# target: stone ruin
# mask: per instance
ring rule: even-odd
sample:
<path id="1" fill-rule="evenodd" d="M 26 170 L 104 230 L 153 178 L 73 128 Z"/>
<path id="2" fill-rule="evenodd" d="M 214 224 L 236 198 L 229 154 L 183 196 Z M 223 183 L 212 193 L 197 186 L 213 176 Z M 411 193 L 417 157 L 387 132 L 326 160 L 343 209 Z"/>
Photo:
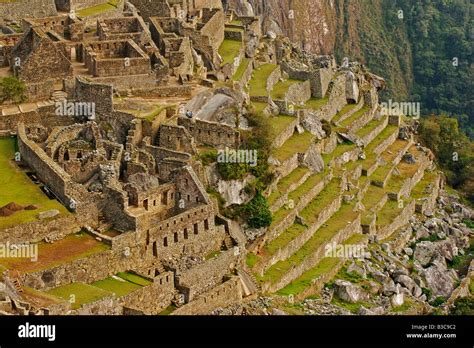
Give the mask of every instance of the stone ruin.
<path id="1" fill-rule="evenodd" d="M 415 143 L 399 115 L 382 115 L 377 93 L 384 88 L 384 81 L 356 62 L 336 63 L 334 57 L 311 55 L 272 33 L 263 34 L 259 17 L 241 17 L 222 8 L 220 1 L 204 0 L 131 0 L 121 7 L 81 18 L 81 11 L 103 3 L 99 0 L 56 0 L 54 14 L 31 10 L 22 22 L 21 33 L 12 33 L 13 19 L 5 22 L 0 39 L 0 69 L 5 74 L 17 77 L 27 85 L 28 105 L 7 104 L 0 112 L 0 134 L 16 136 L 21 165 L 33 182 L 69 212 L 49 214 L 45 219 L 0 228 L 0 242 L 35 243 L 59 248 L 73 238 L 85 238 L 100 251 L 55 261 L 41 269 L 0 269 L 6 291 L 0 293 L 0 313 L 28 314 L 156 314 L 171 311 L 175 314 L 207 314 L 242 305 L 246 297 L 263 293 L 271 294 L 301 282 L 323 262 L 325 245 L 357 242 L 363 245 L 400 234 L 415 212 L 430 217 L 443 186 L 442 176 L 435 170 L 430 152 Z M 274 219 L 269 228 L 251 229 L 239 216 L 225 217 L 223 208 L 244 204 L 252 198 L 248 188 L 256 178 L 249 174 L 240 180 L 224 180 L 216 166 L 201 159 L 211 149 L 244 148 L 256 116 L 266 120 L 271 130 L 268 164 L 272 171 L 271 181 L 263 193 Z M 120 278 L 124 273 L 141 278 L 147 285 L 123 297 L 112 293 L 100 299 L 76 306 L 61 298 L 49 303 L 40 295 L 69 287 L 100 287 L 100 280 Z M 327 273 L 321 274 L 294 297 L 300 300 L 320 292 L 325 282 L 330 281 L 344 264 L 342 259 Z M 76 107 L 94 105 L 94 113 L 80 113 Z M 71 107 L 72 112 L 58 112 L 58 106 Z M 409 295 L 418 300 L 422 296 L 412 289 Z M 31 288 L 37 291 L 34 295 L 25 290 Z"/>

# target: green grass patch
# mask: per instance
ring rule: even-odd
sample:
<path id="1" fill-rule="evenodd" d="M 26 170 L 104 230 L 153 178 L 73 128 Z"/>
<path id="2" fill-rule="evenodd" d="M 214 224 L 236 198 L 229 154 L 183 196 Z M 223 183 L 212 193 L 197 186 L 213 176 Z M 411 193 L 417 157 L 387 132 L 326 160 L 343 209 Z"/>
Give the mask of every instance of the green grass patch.
<path id="1" fill-rule="evenodd" d="M 92 285 L 96 287 L 115 294 L 119 297 L 125 296 L 143 287 L 140 285 L 123 280 L 119 280 L 111 277 L 98 281 L 92 284 Z"/>
<path id="2" fill-rule="evenodd" d="M 366 125 L 362 128 L 356 132 L 356 135 L 361 138 L 363 138 L 369 134 L 373 131 L 385 121 L 387 117 L 385 116 L 378 120 L 373 119 Z"/>
<path id="3" fill-rule="evenodd" d="M 142 286 L 147 286 L 151 284 L 152 284 L 152 282 L 140 276 L 130 272 L 121 272 L 117 274 L 117 276 L 132 283 Z"/>
<path id="4" fill-rule="evenodd" d="M 111 292 L 98 288 L 94 286 L 82 283 L 72 283 L 67 285 L 52 289 L 45 293 L 61 298 L 70 302 L 72 309 L 79 309 L 82 305 L 95 302 L 103 298 L 112 294 Z"/>
<path id="5" fill-rule="evenodd" d="M 13 160 L 15 156 L 15 139 L 11 138 L 0 138 L 0 207 L 12 202 L 25 207 L 29 205 L 35 205 L 39 208 L 35 210 L 22 210 L 6 217 L 0 217 L 0 229 L 36 221 L 39 221 L 38 214 L 49 210 L 56 209 L 61 213 L 55 218 L 69 214 L 68 210 L 56 200 L 50 200 L 41 190 L 39 186 L 34 184 L 28 177 L 28 176 L 17 167 Z"/>
<path id="6" fill-rule="evenodd" d="M 296 133 L 290 138 L 279 148 L 274 150 L 273 157 L 277 159 L 278 161 L 283 162 L 287 160 L 292 156 L 297 153 L 305 153 L 314 140 L 314 136 L 309 132 L 305 132 L 301 134 Z"/>
<path id="7" fill-rule="evenodd" d="M 322 98 L 320 99 L 316 98 L 312 98 L 307 101 L 306 102 L 303 108 L 305 109 L 318 110 L 320 109 L 328 103 L 329 99 L 327 98 Z"/>
<path id="8" fill-rule="evenodd" d="M 403 202 L 403 206 L 400 205 L 401 202 L 390 200 L 387 201 L 387 202 L 377 214 L 377 223 L 376 221 L 377 226 L 386 226 L 392 223 L 396 217 L 398 217 L 403 209 L 403 207 L 409 202 Z"/>
<path id="9" fill-rule="evenodd" d="M 279 181 L 277 185 L 277 189 L 272 193 L 268 199 L 269 204 L 271 205 L 279 198 L 284 194 L 288 192 L 289 188 L 294 184 L 298 182 L 309 172 L 309 168 L 298 167 L 292 172 L 287 176 L 283 178 Z"/>
<path id="10" fill-rule="evenodd" d="M 253 73 L 252 78 L 249 84 L 250 88 L 250 96 L 268 96 L 267 89 L 267 81 L 269 76 L 278 66 L 274 64 L 265 64 L 255 69 Z"/>
<path id="11" fill-rule="evenodd" d="M 254 267 L 254 266 L 260 259 L 260 257 L 252 253 L 248 253 L 246 257 L 246 264 L 250 269 Z"/>
<path id="12" fill-rule="evenodd" d="M 371 109 L 367 106 L 365 106 L 360 109 L 360 110 L 356 112 L 346 119 L 340 123 L 340 126 L 344 128 L 347 128 L 359 118 Z"/>
<path id="13" fill-rule="evenodd" d="M 326 224 L 317 231 L 314 234 L 300 249 L 288 258 L 286 260 L 280 261 L 268 269 L 263 277 L 259 277 L 260 281 L 275 283 L 294 266 L 299 264 L 328 241 L 338 232 L 347 226 L 348 222 L 352 222 L 357 218 L 358 213 L 354 212 L 354 204 L 343 204 L 340 210 L 333 215 L 327 222 Z"/>
<path id="14" fill-rule="evenodd" d="M 234 60 L 238 56 L 243 44 L 242 41 L 225 39 L 222 43 L 219 49 L 219 53 L 223 60 L 222 65 L 222 66 L 228 64 L 234 64 Z"/>
<path id="15" fill-rule="evenodd" d="M 243 57 L 245 58 L 242 58 L 241 62 L 233 77 L 233 80 L 238 82 L 239 81 L 241 80 L 251 61 L 251 59 L 247 58 Z"/>
<path id="16" fill-rule="evenodd" d="M 287 79 L 289 80 L 280 81 L 276 83 L 273 87 L 273 91 L 272 89 L 271 94 L 272 99 L 277 100 L 285 100 L 285 98 L 286 94 L 291 86 L 297 83 L 301 83 L 302 81 L 291 79 Z"/>
<path id="17" fill-rule="evenodd" d="M 97 5 L 83 9 L 77 11 L 77 16 L 81 18 L 91 16 L 97 15 L 102 13 L 105 12 L 117 9 L 119 2 L 119 0 L 111 0 L 98 5 Z"/>
<path id="18" fill-rule="evenodd" d="M 295 121 L 295 117 L 282 115 L 278 115 L 280 116 L 269 118 L 270 122 L 271 130 L 270 134 L 272 139 L 276 138 L 278 136 L 283 132 L 288 129 L 289 126 Z"/>
<path id="19" fill-rule="evenodd" d="M 307 223 L 312 224 L 316 222 L 318 218 L 320 213 L 330 204 L 337 199 L 341 192 L 341 181 L 338 179 L 333 179 L 301 212 L 300 211 L 300 216 L 304 218 Z"/>
<path id="20" fill-rule="evenodd" d="M 265 250 L 267 254 L 272 255 L 285 246 L 308 229 L 306 227 L 295 223 L 283 232 L 280 235 L 265 246 Z"/>
<path id="21" fill-rule="evenodd" d="M 178 308 L 174 305 L 171 305 L 169 306 L 157 315 L 163 316 L 165 316 L 169 315 L 177 309 Z"/>
<path id="22" fill-rule="evenodd" d="M 334 124 L 337 124 L 342 117 L 353 110 L 357 105 L 358 104 L 347 104 L 334 116 L 333 120 L 332 120 Z"/>

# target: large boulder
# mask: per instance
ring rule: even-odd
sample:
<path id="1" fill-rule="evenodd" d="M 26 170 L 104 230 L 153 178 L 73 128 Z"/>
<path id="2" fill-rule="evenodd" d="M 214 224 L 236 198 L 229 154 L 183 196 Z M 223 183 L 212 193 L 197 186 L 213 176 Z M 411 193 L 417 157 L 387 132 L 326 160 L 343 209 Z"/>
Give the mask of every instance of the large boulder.
<path id="1" fill-rule="evenodd" d="M 432 294 L 434 298 L 441 296 L 448 298 L 454 290 L 457 277 L 455 271 L 446 269 L 444 266 L 437 262 L 431 266 L 423 271 L 422 275 L 426 281 L 426 285 L 432 290 Z"/>
<path id="2" fill-rule="evenodd" d="M 317 115 L 313 112 L 306 112 L 303 117 L 301 121 L 302 126 L 312 134 L 315 135 L 318 139 L 322 139 L 326 137 L 327 135 L 325 131 L 323 129 L 323 125 L 321 121 Z"/>
<path id="3" fill-rule="evenodd" d="M 414 255 L 414 259 L 418 261 L 422 266 L 425 266 L 429 264 L 436 250 L 436 245 L 433 243 L 428 241 L 424 241 L 417 244 L 415 250 Z"/>
<path id="4" fill-rule="evenodd" d="M 335 293 L 340 299 L 346 302 L 353 303 L 362 301 L 367 300 L 368 296 L 366 292 L 359 287 L 347 281 L 341 280 L 336 280 L 334 284 Z"/>

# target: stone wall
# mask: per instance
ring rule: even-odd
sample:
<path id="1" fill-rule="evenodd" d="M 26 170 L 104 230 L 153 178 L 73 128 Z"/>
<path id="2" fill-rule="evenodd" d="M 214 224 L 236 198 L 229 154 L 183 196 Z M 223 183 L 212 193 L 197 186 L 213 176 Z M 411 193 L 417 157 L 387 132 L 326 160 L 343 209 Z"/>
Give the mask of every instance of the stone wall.
<path id="1" fill-rule="evenodd" d="M 193 301 L 179 308 L 172 313 L 172 315 L 200 315 L 209 314 L 218 307 L 224 308 L 236 303 L 240 303 L 242 299 L 242 289 L 239 277 L 232 277 L 231 279 L 203 294 L 198 297 Z"/>
<path id="2" fill-rule="evenodd" d="M 325 250 L 325 246 L 329 244 L 339 244 L 341 243 L 354 234 L 361 233 L 360 214 L 354 221 L 338 232 L 324 244 L 320 246 L 317 250 L 298 265 L 296 265 L 275 284 L 265 283 L 262 287 L 262 291 L 269 292 L 275 292 L 284 287 L 310 269 L 316 265 L 324 256 Z"/>
<path id="3" fill-rule="evenodd" d="M 364 145 L 364 147 L 369 145 L 386 127 L 388 124 L 388 118 L 384 117 L 386 118 L 374 129 L 368 134 L 362 138 L 360 139 Z"/>
<path id="4" fill-rule="evenodd" d="M 158 314 L 171 304 L 171 302 L 175 295 L 174 278 L 174 274 L 171 272 L 167 272 L 160 274 L 152 279 L 153 283 L 135 291 L 119 299 L 121 306 L 141 312 L 146 315 L 156 315 Z"/>
<path id="5" fill-rule="evenodd" d="M 233 270 L 236 266 L 238 261 L 238 255 L 235 255 L 234 250 L 221 251 L 221 253 L 213 258 L 205 261 L 205 262 L 194 267 L 181 274 L 177 275 L 176 280 L 176 287 L 185 293 L 185 302 L 191 302 L 199 295 L 210 290 L 219 284 L 221 284 L 225 275 L 231 274 Z"/>
<path id="6" fill-rule="evenodd" d="M 77 101 L 84 102 L 95 103 L 95 109 L 98 114 L 104 114 L 109 113 L 113 111 L 113 86 L 106 84 L 101 84 L 90 82 L 80 77 L 76 77 L 75 87 L 74 92 L 74 97 Z"/>
<path id="7" fill-rule="evenodd" d="M 184 117 L 180 117 L 178 120 L 178 125 L 185 127 L 194 138 L 196 142 L 196 145 L 208 145 L 216 147 L 225 147 L 238 148 L 240 141 L 240 133 L 229 126 L 211 122 L 195 119 L 191 119 Z"/>
<path id="8" fill-rule="evenodd" d="M 290 123 L 288 127 L 274 138 L 272 143 L 272 147 L 274 148 L 278 148 L 282 146 L 288 139 L 292 137 L 295 132 L 295 130 L 296 126 L 300 124 L 299 116 L 297 116 L 292 123 Z"/>
<path id="9" fill-rule="evenodd" d="M 271 257 L 266 259 L 255 267 L 255 271 L 263 275 L 266 270 L 278 262 L 288 258 L 302 247 L 318 230 L 326 221 L 330 219 L 332 215 L 340 209 L 342 201 L 342 196 L 339 195 L 331 202 L 324 207 L 317 217 L 316 221 L 312 224 L 302 233 L 292 240 L 282 248 L 277 250 Z"/>
<path id="10" fill-rule="evenodd" d="M 379 240 L 385 239 L 392 235 L 396 230 L 403 226 L 407 224 L 415 212 L 415 206 L 416 202 L 413 200 L 405 206 L 402 211 L 389 225 L 383 226 L 377 226 L 377 230 L 376 233 Z"/>
<path id="11" fill-rule="evenodd" d="M 155 17 L 153 16 L 162 17 L 171 17 L 171 9 L 166 1 L 161 1 L 139 0 L 130 0 L 131 3 L 136 7 L 140 14 L 144 19 L 145 21 L 149 21 L 150 17 Z"/>

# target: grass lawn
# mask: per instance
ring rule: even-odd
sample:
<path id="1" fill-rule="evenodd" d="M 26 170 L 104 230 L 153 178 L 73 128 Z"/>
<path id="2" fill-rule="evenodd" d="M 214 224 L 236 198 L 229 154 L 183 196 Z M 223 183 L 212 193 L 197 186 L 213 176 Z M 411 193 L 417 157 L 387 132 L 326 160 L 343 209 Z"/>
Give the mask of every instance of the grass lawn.
<path id="1" fill-rule="evenodd" d="M 246 264 L 250 269 L 254 267 L 254 266 L 260 259 L 260 257 L 252 253 L 248 253 L 246 257 Z"/>
<path id="2" fill-rule="evenodd" d="M 336 114 L 332 121 L 334 122 L 332 123 L 338 123 L 339 120 L 345 115 L 349 112 L 353 110 L 357 105 L 358 104 L 346 104 L 341 110 L 341 111 Z"/>
<path id="3" fill-rule="evenodd" d="M 129 294 L 143 287 L 137 284 L 124 280 L 119 280 L 112 277 L 104 279 L 91 284 L 92 285 L 103 290 L 116 294 L 117 297 L 121 297 Z"/>
<path id="4" fill-rule="evenodd" d="M 169 315 L 177 309 L 178 308 L 174 305 L 171 305 L 169 306 L 157 315 L 163 316 L 165 316 Z"/>
<path id="5" fill-rule="evenodd" d="M 434 184 L 435 180 L 437 179 L 438 175 L 435 171 L 431 172 L 425 172 L 425 174 L 423 178 L 416 184 L 411 193 L 411 196 L 415 199 L 419 199 L 423 197 L 428 194 L 427 190 L 430 184 Z"/>
<path id="6" fill-rule="evenodd" d="M 12 202 L 14 202 L 22 206 L 35 205 L 40 209 L 34 210 L 23 210 L 15 213 L 7 217 L 0 217 L 0 229 L 30 222 L 38 221 L 37 215 L 41 212 L 56 209 L 60 211 L 60 216 L 69 214 L 68 210 L 56 200 L 51 200 L 42 192 L 40 188 L 31 181 L 25 173 L 20 171 L 13 161 L 15 154 L 15 140 L 12 138 L 0 138 L 0 207 Z"/>
<path id="7" fill-rule="evenodd" d="M 313 187 L 317 185 L 322 181 L 323 181 L 325 176 L 326 176 L 326 172 L 324 170 L 323 172 L 315 174 L 311 176 L 301 185 L 289 195 L 290 200 L 291 199 L 297 204 L 300 200 L 303 195 L 309 192 Z"/>
<path id="8" fill-rule="evenodd" d="M 269 76 L 278 66 L 274 64 L 264 64 L 254 70 L 252 77 L 249 84 L 250 86 L 250 96 L 267 96 L 267 81 Z"/>
<path id="9" fill-rule="evenodd" d="M 142 286 L 147 286 L 151 284 L 152 284 L 152 282 L 140 276 L 130 272 L 121 272 L 117 274 L 117 276 L 132 283 Z"/>
<path id="10" fill-rule="evenodd" d="M 313 284 L 313 280 L 317 279 L 323 276 L 328 273 L 340 264 L 342 260 L 340 258 L 332 257 L 325 257 L 313 268 L 306 272 L 294 281 L 288 285 L 284 288 L 278 291 L 277 294 L 284 296 L 294 295 L 298 295 L 306 289 Z M 359 244 L 364 237 L 363 235 L 359 234 L 355 234 L 346 240 L 343 245 Z"/>
<path id="11" fill-rule="evenodd" d="M 323 227 L 316 231 L 309 241 L 304 244 L 298 251 L 285 260 L 280 261 L 268 269 L 264 276 L 258 279 L 263 282 L 269 281 L 274 284 L 294 266 L 298 265 L 322 246 L 341 230 L 346 227 L 348 223 L 352 222 L 357 218 L 358 213 L 354 211 L 354 203 L 350 204 L 343 204 L 339 211 L 332 216 Z"/>
<path id="12" fill-rule="evenodd" d="M 275 84 L 272 91 L 271 92 L 271 96 L 273 100 L 285 100 L 285 96 L 289 88 L 294 84 L 302 82 L 302 81 L 297 80 L 289 79 L 288 80 L 280 81 Z"/>
<path id="13" fill-rule="evenodd" d="M 399 216 L 405 205 L 409 203 L 410 202 L 404 202 L 403 208 L 402 206 L 401 208 L 398 201 L 388 200 L 387 202 L 377 214 L 377 223 L 376 221 L 377 226 L 379 226 L 383 227 L 388 225 L 392 223 L 397 216 Z"/>
<path id="14" fill-rule="evenodd" d="M 318 218 L 320 213 L 330 204 L 337 199 L 341 192 L 341 181 L 336 177 L 300 212 L 300 216 L 304 218 L 308 224 L 312 224 L 316 222 Z"/>
<path id="15" fill-rule="evenodd" d="M 53 289 L 46 292 L 46 293 L 66 300 L 71 302 L 72 309 L 76 309 L 80 308 L 84 304 L 92 303 L 112 294 L 111 292 L 98 288 L 94 286 L 82 283 L 73 283 Z"/>
<path id="16" fill-rule="evenodd" d="M 398 132 L 398 127 L 392 125 L 388 125 L 370 144 L 369 143 L 365 149 L 365 150 L 367 154 L 368 155 L 372 154 L 375 149 L 386 139 L 393 135 L 393 133 Z"/>
<path id="17" fill-rule="evenodd" d="M 64 299 L 54 296 L 50 294 L 24 286 L 22 287 L 23 291 L 22 296 L 37 307 L 45 307 L 63 302 Z"/>
<path id="18" fill-rule="evenodd" d="M 241 48 L 243 44 L 241 41 L 225 39 L 222 43 L 219 49 L 219 53 L 223 60 L 222 65 L 222 66 L 228 64 L 234 64 L 234 60 L 239 54 Z"/>
<path id="19" fill-rule="evenodd" d="M 294 170 L 288 175 L 280 180 L 277 185 L 277 190 L 272 193 L 268 199 L 269 204 L 273 204 L 279 197 L 287 192 L 290 186 L 298 182 L 309 172 L 308 168 L 299 167 Z"/>
<path id="20" fill-rule="evenodd" d="M 305 109 L 318 110 L 328 103 L 329 99 L 327 98 L 318 99 L 316 98 L 312 98 L 307 101 L 306 102 L 303 108 Z"/>
<path id="21" fill-rule="evenodd" d="M 119 2 L 119 0 L 111 0 L 98 5 L 97 5 L 83 9 L 77 11 L 77 16 L 81 18 L 96 15 L 105 12 L 117 9 Z"/>
<path id="22" fill-rule="evenodd" d="M 364 106 L 358 111 L 353 114 L 349 117 L 343 121 L 341 122 L 340 126 L 344 128 L 346 128 L 349 126 L 356 120 L 364 115 L 364 113 L 368 112 L 371 109 L 367 106 Z"/>
<path id="23" fill-rule="evenodd" d="M 362 203 L 364 206 L 367 212 L 372 210 L 384 197 L 386 193 L 384 189 L 373 185 L 370 185 L 362 201 Z"/>
<path id="24" fill-rule="evenodd" d="M 301 134 L 296 133 L 290 138 L 279 148 L 274 151 L 273 155 L 278 161 L 283 162 L 287 160 L 292 156 L 297 153 L 302 153 L 306 152 L 314 140 L 314 136 L 309 132 L 305 132 Z"/>
<path id="25" fill-rule="evenodd" d="M 44 243 L 42 242 L 38 244 L 38 260 L 35 262 L 30 259 L 24 258 L 4 258 L 0 259 L 0 263 L 8 269 L 26 272 L 34 272 L 45 269 L 52 268 L 61 264 L 70 262 L 77 259 L 83 258 L 102 251 L 108 250 L 109 246 L 98 241 L 88 234 L 82 232 L 77 234 L 71 235 L 53 243 Z"/>
<path id="26" fill-rule="evenodd" d="M 238 68 L 233 77 L 234 82 L 235 81 L 239 81 L 242 79 L 243 75 L 247 69 L 251 60 L 251 59 L 245 57 L 243 58 L 242 58 L 241 62 Z"/>
<path id="27" fill-rule="evenodd" d="M 290 116 L 281 115 L 274 117 L 270 118 L 271 134 L 271 138 L 275 138 L 288 128 L 290 124 L 292 124 L 296 119 L 297 118 Z"/>
<path id="28" fill-rule="evenodd" d="M 272 255 L 280 249 L 285 246 L 305 231 L 307 230 L 307 227 L 295 223 L 283 232 L 276 238 L 266 245 L 265 248 L 266 254 Z"/>
<path id="29" fill-rule="evenodd" d="M 369 134 L 381 124 L 385 121 L 387 117 L 385 116 L 378 120 L 373 119 L 361 129 L 360 130 L 356 132 L 356 135 L 361 138 L 362 138 L 368 135 Z"/>

